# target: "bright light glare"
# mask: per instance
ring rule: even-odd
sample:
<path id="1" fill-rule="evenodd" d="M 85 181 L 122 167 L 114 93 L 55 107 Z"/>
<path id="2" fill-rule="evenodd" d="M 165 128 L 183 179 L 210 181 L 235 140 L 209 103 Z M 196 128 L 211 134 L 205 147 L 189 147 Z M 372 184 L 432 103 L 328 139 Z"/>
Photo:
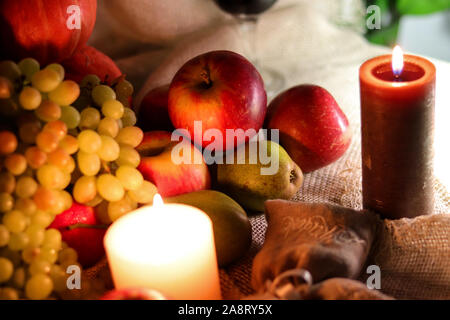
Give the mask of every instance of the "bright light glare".
<path id="1" fill-rule="evenodd" d="M 153 206 L 158 207 L 162 206 L 164 204 L 161 196 L 158 193 L 154 195 L 153 202 Z"/>
<path id="2" fill-rule="evenodd" d="M 399 47 L 401 46 L 396 45 L 393 50 L 392 59 L 392 69 L 395 76 L 399 76 L 402 72 L 404 64 L 403 50 Z"/>

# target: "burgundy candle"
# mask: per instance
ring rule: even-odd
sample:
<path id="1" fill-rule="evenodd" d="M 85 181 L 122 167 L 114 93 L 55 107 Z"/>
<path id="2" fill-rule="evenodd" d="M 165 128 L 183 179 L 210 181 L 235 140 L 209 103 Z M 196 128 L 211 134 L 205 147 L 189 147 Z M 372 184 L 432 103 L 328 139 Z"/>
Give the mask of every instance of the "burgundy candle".
<path id="1" fill-rule="evenodd" d="M 374 58 L 365 62 L 360 69 L 361 126 L 362 142 L 362 163 L 363 207 L 378 212 L 382 217 L 393 219 L 433 213 L 434 202 L 433 185 L 432 149 L 433 141 L 434 118 L 435 66 L 429 61 L 420 57 L 409 55 L 404 56 L 399 47 L 395 47 L 393 56 L 387 55 Z"/>

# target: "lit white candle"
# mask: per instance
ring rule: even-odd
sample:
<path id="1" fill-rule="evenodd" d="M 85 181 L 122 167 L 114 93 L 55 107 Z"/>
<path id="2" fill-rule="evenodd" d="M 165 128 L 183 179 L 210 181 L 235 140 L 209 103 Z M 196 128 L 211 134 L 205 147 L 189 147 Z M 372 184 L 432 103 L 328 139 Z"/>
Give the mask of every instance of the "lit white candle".
<path id="1" fill-rule="evenodd" d="M 161 197 L 157 194 L 154 199 L 153 205 L 140 208 L 122 217 L 113 223 L 105 235 L 104 242 L 108 260 L 115 286 L 118 289 L 130 287 L 144 287 L 158 290 L 170 298 L 191 300 L 200 299 L 221 299 L 219 279 L 211 219 L 201 210 L 187 205 L 179 204 L 163 204 Z"/>

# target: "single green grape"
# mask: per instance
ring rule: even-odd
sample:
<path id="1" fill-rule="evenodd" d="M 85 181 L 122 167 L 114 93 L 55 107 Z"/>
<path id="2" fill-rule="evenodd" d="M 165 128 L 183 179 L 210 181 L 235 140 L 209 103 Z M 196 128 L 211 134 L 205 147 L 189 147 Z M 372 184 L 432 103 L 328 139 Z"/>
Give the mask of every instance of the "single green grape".
<path id="1" fill-rule="evenodd" d="M 124 80 L 119 81 L 115 87 L 115 90 L 118 96 L 125 97 L 130 97 L 133 93 L 134 89 L 132 84 L 127 80 L 123 79 Z"/>
<path id="2" fill-rule="evenodd" d="M 152 183 L 148 181 L 144 180 L 140 188 L 133 190 L 128 191 L 127 193 L 131 199 L 139 203 L 144 204 L 152 204 L 154 195 L 158 192 L 157 187 Z"/>
<path id="3" fill-rule="evenodd" d="M 17 64 L 14 62 L 10 60 L 3 60 L 5 61 L 0 61 L 0 76 L 6 77 L 7 78 L 13 82 L 17 81 L 21 76 L 21 71 Z"/>
<path id="4" fill-rule="evenodd" d="M 102 106 L 106 101 L 111 100 L 115 100 L 116 98 L 116 94 L 113 89 L 106 85 L 99 85 L 95 87 L 94 87 L 91 94 L 94 101 L 98 106 Z"/>
<path id="5" fill-rule="evenodd" d="M 32 58 L 25 58 L 18 63 L 18 66 L 21 72 L 25 76 L 28 81 L 31 81 L 31 77 L 37 72 L 40 70 L 40 65 L 38 61 Z"/>
<path id="6" fill-rule="evenodd" d="M 80 85 L 82 87 L 91 89 L 101 84 L 101 80 L 97 75 L 93 74 L 88 74 L 90 75 L 87 75 L 81 80 Z"/>
<path id="7" fill-rule="evenodd" d="M 2 221 L 3 221 L 3 224 L 10 232 L 17 233 L 21 232 L 26 228 L 27 224 L 27 220 L 25 215 L 20 211 L 16 210 L 12 210 L 4 214 Z"/>
<path id="8" fill-rule="evenodd" d="M 3 283 L 9 280 L 13 274 L 14 268 L 14 267 L 13 263 L 9 260 L 3 257 L 0 257 L 0 283 Z"/>
<path id="9" fill-rule="evenodd" d="M 71 106 L 61 106 L 61 115 L 60 120 L 64 122 L 67 126 L 67 128 L 72 129 L 76 128 L 79 124 L 81 117 L 80 119 L 80 114 L 77 109 Z"/>
<path id="10" fill-rule="evenodd" d="M 23 250 L 27 247 L 29 242 L 29 238 L 27 234 L 23 232 L 20 232 L 16 233 L 12 233 L 10 236 L 10 240 L 8 244 L 8 248 L 13 251 L 18 251 Z"/>
<path id="11" fill-rule="evenodd" d="M 140 128 L 135 126 L 130 126 L 132 127 L 125 127 L 119 130 L 119 132 L 117 136 L 116 137 L 116 141 L 120 144 L 128 145 L 134 148 L 138 146 L 141 142 L 143 138 L 143 132 Z"/>
<path id="12" fill-rule="evenodd" d="M 140 156 L 139 154 L 133 147 L 125 145 L 121 145 L 120 147 L 119 158 L 115 161 L 118 166 L 122 166 L 126 165 L 134 167 L 137 167 L 140 163 Z"/>
<path id="13" fill-rule="evenodd" d="M 64 185 L 64 172 L 58 167 L 54 165 L 50 164 L 46 164 L 37 170 L 37 178 L 41 185 L 49 189 L 62 189 Z"/>
<path id="14" fill-rule="evenodd" d="M 52 214 L 53 210 L 59 209 L 59 200 L 60 202 L 58 190 L 54 190 L 52 189 L 46 188 L 40 185 L 35 193 L 33 197 L 33 201 L 35 202 L 38 209 L 47 211 L 48 212 Z"/>
<path id="15" fill-rule="evenodd" d="M 20 153 L 12 153 L 14 154 L 9 154 L 4 160 L 4 167 L 12 174 L 17 176 L 22 174 L 26 172 L 27 166 L 27 161 L 25 157 L 25 156 Z"/>
<path id="16" fill-rule="evenodd" d="M 111 220 L 113 222 L 117 220 L 117 219 L 133 210 L 137 208 L 137 202 L 133 201 L 128 195 L 125 195 L 121 200 L 109 202 L 108 207 L 108 215 Z"/>
<path id="17" fill-rule="evenodd" d="M 53 70 L 57 72 L 62 82 L 63 78 L 64 80 L 65 72 L 64 67 L 60 64 L 56 63 L 52 63 L 45 67 L 45 69 L 49 69 Z"/>
<path id="18" fill-rule="evenodd" d="M 30 225 L 25 231 L 29 238 L 29 246 L 33 247 L 37 247 L 41 246 L 44 241 L 45 237 L 45 229 L 42 227 L 38 225 Z"/>
<path id="19" fill-rule="evenodd" d="M 62 237 L 60 232 L 56 229 L 48 229 L 46 230 L 45 231 L 45 235 L 42 246 L 44 248 L 51 248 L 56 250 L 60 250 L 61 249 L 62 241 Z"/>
<path id="20" fill-rule="evenodd" d="M 105 117 L 109 117 L 117 120 L 118 119 L 122 118 L 122 117 L 124 113 L 124 107 L 122 103 L 114 99 L 113 101 L 112 99 L 104 102 L 101 109 L 103 114 Z"/>
<path id="21" fill-rule="evenodd" d="M 95 153 L 100 149 L 102 145 L 102 141 L 100 135 L 96 132 L 92 130 L 88 129 L 80 132 L 78 136 L 78 141 L 79 149 L 84 152 L 89 153 Z"/>
<path id="22" fill-rule="evenodd" d="M 95 198 L 97 192 L 96 191 L 96 178 L 93 176 L 82 176 L 75 182 L 73 190 L 73 196 L 75 200 L 79 203 L 80 203 L 84 204 L 88 202 Z"/>
<path id="23" fill-rule="evenodd" d="M 124 188 L 127 190 L 136 190 L 141 187 L 144 180 L 142 174 L 135 168 L 131 166 L 120 166 L 116 171 L 116 176 L 119 180 Z"/>
<path id="24" fill-rule="evenodd" d="M 77 159 L 78 167 L 82 174 L 83 174 L 87 176 L 93 176 L 97 174 L 98 173 L 100 169 L 101 163 L 100 159 L 98 155 L 93 153 L 88 153 L 81 151 L 80 150 L 77 154 Z"/>
<path id="25" fill-rule="evenodd" d="M 14 205 L 14 199 L 10 194 L 5 192 L 1 192 L 0 195 L 0 212 L 7 212 L 13 209 Z"/>
<path id="26" fill-rule="evenodd" d="M 21 176 L 17 181 L 15 192 L 16 195 L 20 198 L 29 198 L 33 196 L 36 191 L 38 187 L 37 183 L 32 177 L 28 176 Z"/>
<path id="27" fill-rule="evenodd" d="M 52 101 L 48 100 L 43 100 L 40 105 L 35 111 L 35 115 L 41 120 L 45 122 L 48 122 L 58 120 L 61 116 L 61 109 L 59 105 Z"/>
<path id="28" fill-rule="evenodd" d="M 71 135 L 67 135 L 59 142 L 59 146 L 65 151 L 69 154 L 73 154 L 78 151 L 78 139 Z"/>
<path id="29" fill-rule="evenodd" d="M 28 86 L 23 88 L 19 95 L 19 102 L 23 109 L 28 110 L 33 110 L 38 108 L 42 100 L 42 97 L 40 92 L 36 89 Z"/>
<path id="30" fill-rule="evenodd" d="M 48 227 L 53 221 L 54 217 L 49 213 L 41 210 L 37 210 L 35 214 L 31 217 L 31 222 L 29 222 L 33 225 L 37 225 L 40 226 L 44 228 Z"/>
<path id="31" fill-rule="evenodd" d="M 39 259 L 34 259 L 30 265 L 28 270 L 30 275 L 43 274 L 49 274 L 51 269 L 51 263 L 43 259 L 41 259 L 37 258 Z"/>
<path id="32" fill-rule="evenodd" d="M 124 113 L 121 119 L 124 127 L 134 126 L 136 124 L 137 120 L 135 113 L 132 109 L 128 108 L 124 108 Z"/>
<path id="33" fill-rule="evenodd" d="M 80 119 L 79 128 L 82 129 L 90 129 L 95 130 L 98 126 L 100 122 L 101 118 L 100 112 L 95 108 L 89 107 L 84 109 L 83 109 L 80 114 Z"/>
<path id="34" fill-rule="evenodd" d="M 104 199 L 108 201 L 119 201 L 124 195 L 125 191 L 123 187 L 118 178 L 110 174 L 101 174 L 97 179 L 97 190 Z"/>
<path id="35" fill-rule="evenodd" d="M 53 151 L 48 154 L 48 163 L 56 166 L 61 169 L 62 169 L 66 168 L 69 164 L 71 157 L 63 148 L 59 147 Z"/>
<path id="36" fill-rule="evenodd" d="M 41 300 L 47 298 L 51 293 L 53 289 L 53 283 L 50 277 L 47 275 L 39 273 L 34 275 L 26 282 L 25 291 L 27 297 L 34 300 Z"/>
<path id="37" fill-rule="evenodd" d="M 78 255 L 76 251 L 72 248 L 69 247 L 64 249 L 59 252 L 58 260 L 61 264 L 65 264 L 68 265 L 76 263 L 78 259 Z"/>
<path id="38" fill-rule="evenodd" d="M 57 135 L 54 133 L 50 131 L 41 131 L 36 137 L 36 144 L 39 149 L 46 153 L 49 153 L 53 151 L 57 148 L 59 143 L 59 139 Z"/>
<path id="39" fill-rule="evenodd" d="M 57 87 L 48 94 L 48 98 L 61 106 L 68 106 L 75 102 L 78 97 L 80 93 L 80 89 L 77 83 L 71 80 L 66 80 L 61 82 Z"/>
<path id="40" fill-rule="evenodd" d="M 97 152 L 97 153 L 101 160 L 107 161 L 110 162 L 115 160 L 118 159 L 120 151 L 120 147 L 118 143 L 111 137 L 106 135 L 102 135 L 101 138 L 101 147 Z"/>
<path id="41" fill-rule="evenodd" d="M 78 142 L 77 138 L 76 138 L 71 135 L 67 135 L 59 142 L 59 146 L 69 154 L 73 154 L 78 151 Z"/>
<path id="42" fill-rule="evenodd" d="M 41 70 L 37 72 L 32 76 L 31 80 L 33 87 L 37 89 L 41 92 L 47 93 L 56 89 L 61 82 L 61 80 L 60 76 L 58 72 L 52 69 L 47 68 Z"/>
<path id="43" fill-rule="evenodd" d="M 53 249 L 55 248 L 44 247 L 40 249 L 42 250 L 41 251 L 39 257 L 40 258 L 49 262 L 53 264 L 53 262 L 54 264 L 57 260 L 58 255 L 57 250 Z"/>
<path id="44" fill-rule="evenodd" d="M 102 135 L 106 135 L 115 138 L 117 135 L 119 131 L 119 125 L 116 119 L 111 118 L 109 117 L 105 117 L 100 121 L 98 126 L 97 128 L 97 132 Z"/>
<path id="45" fill-rule="evenodd" d="M 35 247 L 29 246 L 23 250 L 21 256 L 22 256 L 22 260 L 29 264 L 31 264 L 35 259 L 39 257 L 41 250 L 39 247 Z"/>
<path id="46" fill-rule="evenodd" d="M 69 209 L 72 205 L 73 204 L 73 200 L 72 196 L 68 191 L 64 190 L 63 189 L 60 193 L 62 200 L 64 204 L 64 210 L 65 210 Z"/>
<path id="47" fill-rule="evenodd" d="M 0 131 L 0 154 L 3 155 L 9 154 L 13 152 L 17 149 L 18 143 L 16 135 L 13 132 L 5 130 L 1 130 L 3 131 Z"/>
<path id="48" fill-rule="evenodd" d="M 66 135 L 68 131 L 68 127 L 67 126 L 63 121 L 59 120 L 49 122 L 44 126 L 43 131 L 50 132 L 51 132 L 56 135 L 58 142 L 62 140 Z"/>
<path id="49" fill-rule="evenodd" d="M 54 204 L 48 209 L 47 209 L 50 214 L 56 215 L 64 211 L 65 207 L 65 199 L 63 195 L 62 194 L 61 190 L 52 190 L 54 193 Z"/>

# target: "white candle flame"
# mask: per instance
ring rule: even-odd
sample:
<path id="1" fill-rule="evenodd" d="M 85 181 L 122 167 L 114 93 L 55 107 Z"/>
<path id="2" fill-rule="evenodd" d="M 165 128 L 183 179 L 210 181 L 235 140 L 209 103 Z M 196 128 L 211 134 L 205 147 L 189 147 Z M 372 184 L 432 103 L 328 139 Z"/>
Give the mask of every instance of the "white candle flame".
<path id="1" fill-rule="evenodd" d="M 399 76 L 402 72 L 404 64 L 403 52 L 400 46 L 396 45 L 393 50 L 392 59 L 392 69 L 395 76 Z"/>
<path id="2" fill-rule="evenodd" d="M 164 202 L 163 202 L 162 198 L 159 193 L 158 193 L 154 195 L 153 200 L 153 206 L 158 207 L 159 207 L 163 206 Z"/>

